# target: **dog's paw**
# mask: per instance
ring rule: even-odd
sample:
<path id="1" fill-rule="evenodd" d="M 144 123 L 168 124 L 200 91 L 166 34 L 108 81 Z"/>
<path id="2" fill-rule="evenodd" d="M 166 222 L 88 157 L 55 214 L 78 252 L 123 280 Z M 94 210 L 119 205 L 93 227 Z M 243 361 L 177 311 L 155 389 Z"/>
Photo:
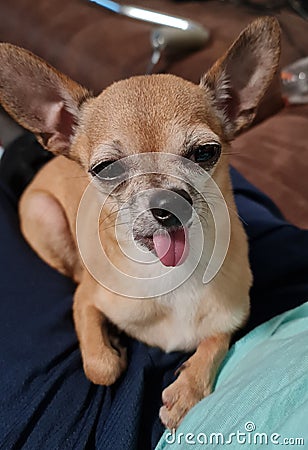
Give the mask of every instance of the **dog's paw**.
<path id="1" fill-rule="evenodd" d="M 118 350 L 113 348 L 105 347 L 103 350 L 95 355 L 88 356 L 84 356 L 84 370 L 87 378 L 95 384 L 107 386 L 111 385 L 116 382 L 122 373 L 126 368 L 126 350 L 122 348 Z"/>
<path id="2" fill-rule="evenodd" d="M 187 413 L 193 406 L 210 393 L 210 389 L 205 390 L 195 383 L 194 378 L 187 376 L 185 372 L 182 372 L 177 380 L 174 382 L 163 391 L 162 396 L 163 405 L 160 409 L 159 415 L 162 422 L 166 428 L 173 429 L 177 428 Z"/>

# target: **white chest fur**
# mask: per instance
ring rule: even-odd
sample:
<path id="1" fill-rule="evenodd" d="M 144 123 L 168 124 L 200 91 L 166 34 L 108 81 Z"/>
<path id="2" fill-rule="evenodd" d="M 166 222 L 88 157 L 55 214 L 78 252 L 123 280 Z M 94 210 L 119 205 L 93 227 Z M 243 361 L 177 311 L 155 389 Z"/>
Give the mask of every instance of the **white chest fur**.
<path id="1" fill-rule="evenodd" d="M 96 298 L 96 304 L 107 316 L 113 322 L 130 335 L 152 346 L 158 346 L 167 352 L 179 350 L 194 350 L 202 339 L 219 333 L 231 332 L 241 325 L 248 312 L 249 306 L 249 300 L 245 289 L 245 295 L 227 281 L 222 270 L 209 284 L 202 284 L 202 274 L 197 271 L 192 276 L 176 289 L 162 296 L 152 299 L 133 299 L 116 296 L 103 290 Z M 228 286 L 228 290 L 224 287 Z"/>

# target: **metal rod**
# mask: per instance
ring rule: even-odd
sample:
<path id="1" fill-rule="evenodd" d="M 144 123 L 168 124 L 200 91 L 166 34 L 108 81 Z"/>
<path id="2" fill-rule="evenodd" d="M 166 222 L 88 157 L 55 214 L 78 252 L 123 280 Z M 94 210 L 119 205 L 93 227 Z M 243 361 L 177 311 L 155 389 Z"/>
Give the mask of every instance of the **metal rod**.
<path id="1" fill-rule="evenodd" d="M 170 27 L 185 31 L 186 30 L 203 28 L 201 25 L 193 21 L 184 18 L 178 17 L 163 13 L 148 9 L 142 8 L 137 6 L 129 5 L 123 5 L 113 1 L 107 0 L 88 0 L 99 5 L 113 12 L 135 19 L 151 23 Z"/>

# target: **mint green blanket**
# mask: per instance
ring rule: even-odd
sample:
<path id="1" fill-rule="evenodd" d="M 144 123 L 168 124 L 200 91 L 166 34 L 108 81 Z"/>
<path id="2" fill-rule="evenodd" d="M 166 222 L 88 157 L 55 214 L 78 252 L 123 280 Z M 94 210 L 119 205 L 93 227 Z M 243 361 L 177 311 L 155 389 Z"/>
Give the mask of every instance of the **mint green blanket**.
<path id="1" fill-rule="evenodd" d="M 235 449 L 248 448 L 253 449 L 302 448 L 308 449 L 308 302 L 303 305 L 274 318 L 258 327 L 235 344 L 230 350 L 218 375 L 214 392 L 194 407 L 185 418 L 176 433 L 165 432 L 155 450 L 170 449 L 227 449 Z"/>

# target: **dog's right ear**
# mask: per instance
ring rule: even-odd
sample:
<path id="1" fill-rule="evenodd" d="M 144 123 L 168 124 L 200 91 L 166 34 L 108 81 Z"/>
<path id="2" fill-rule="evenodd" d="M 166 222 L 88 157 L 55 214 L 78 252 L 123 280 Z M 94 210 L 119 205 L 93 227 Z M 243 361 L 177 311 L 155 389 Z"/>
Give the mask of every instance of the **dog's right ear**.
<path id="1" fill-rule="evenodd" d="M 54 153 L 69 156 L 69 150 L 75 126 L 78 122 L 81 103 L 91 96 L 87 90 L 49 65 L 43 60 L 24 49 L 10 44 L 0 43 L 0 102 L 9 114 L 21 125 L 36 135 L 40 143 L 47 149 Z"/>
<path id="2" fill-rule="evenodd" d="M 223 125 L 226 138 L 230 140 L 245 128 L 250 125 L 256 114 L 259 103 L 269 86 L 278 67 L 280 52 L 280 28 L 277 19 L 269 16 L 257 19 L 247 26 L 222 58 L 217 61 L 201 80 L 201 87 L 211 96 L 213 104 Z"/>

